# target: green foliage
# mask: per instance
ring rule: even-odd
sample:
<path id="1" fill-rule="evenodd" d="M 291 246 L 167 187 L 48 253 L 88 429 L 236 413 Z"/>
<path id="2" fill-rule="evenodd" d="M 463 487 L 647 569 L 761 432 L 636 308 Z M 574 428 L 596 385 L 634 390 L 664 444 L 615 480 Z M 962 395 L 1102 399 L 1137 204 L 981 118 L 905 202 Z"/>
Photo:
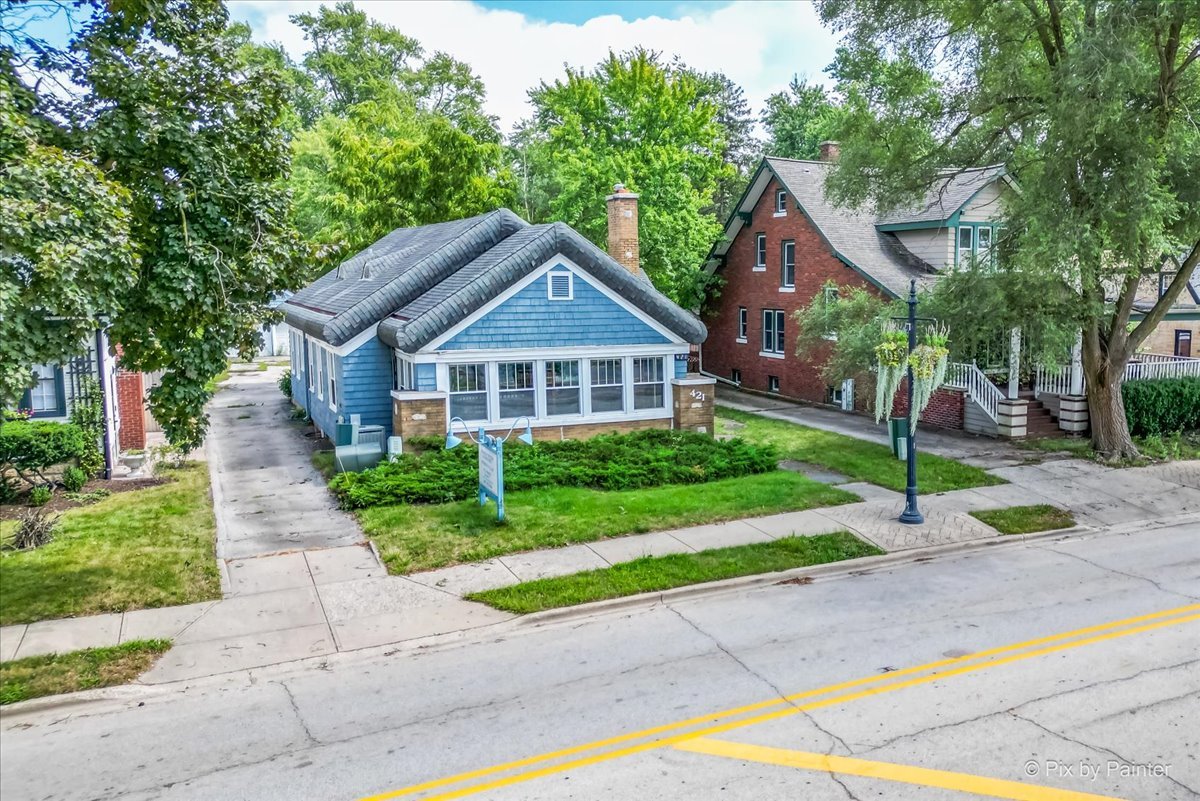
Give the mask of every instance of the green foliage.
<path id="1" fill-rule="evenodd" d="M 779 92 L 768 97 L 761 121 L 768 137 L 764 152 L 771 156 L 798 159 L 817 159 L 820 155 L 818 146 L 822 141 L 838 139 L 838 127 L 841 115 L 841 108 L 832 101 L 824 87 L 793 76 L 787 91 Z"/>
<path id="2" fill-rule="evenodd" d="M 70 421 L 84 433 L 89 446 L 79 457 L 79 466 L 85 474 L 84 478 L 97 474 L 104 464 L 102 445 L 104 433 L 104 416 L 103 403 L 99 381 L 94 377 L 89 375 L 83 379 L 81 391 L 73 400 Z"/>
<path id="3" fill-rule="evenodd" d="M 39 485 L 32 488 L 28 494 L 28 501 L 31 506 L 36 507 L 40 507 L 45 505 L 53 498 L 53 490 L 51 486 L 47 485 Z"/>
<path id="4" fill-rule="evenodd" d="M 78 426 L 72 424 L 33 420 L 9 422 L 0 427 L 0 471 L 11 468 L 21 473 L 30 472 L 37 474 L 42 470 L 77 459 L 86 452 L 88 445 L 87 437 Z"/>
<path id="5" fill-rule="evenodd" d="M 78 493 L 86 483 L 88 479 L 88 473 L 79 467 L 71 466 L 64 470 L 61 480 L 64 487 L 68 492 L 74 493 Z"/>
<path id="6" fill-rule="evenodd" d="M 278 386 L 282 394 L 289 400 L 293 398 L 292 375 L 290 368 L 285 370 L 278 380 Z"/>
<path id="7" fill-rule="evenodd" d="M 79 154 L 63 146 L 31 113 L 36 99 L 18 81 L 12 63 L 13 55 L 0 47 L 0 243 L 0 406 L 13 406 L 32 382 L 32 364 L 66 361 L 95 330 L 98 319 L 121 309 L 123 296 L 136 282 L 138 261 L 130 230 L 129 192 Z"/>
<path id="8" fill-rule="evenodd" d="M 1000 509 L 971 511 L 970 514 L 1003 534 L 1024 534 L 1069 528 L 1075 525 L 1075 521 L 1070 512 L 1048 504 L 1019 506 Z"/>
<path id="9" fill-rule="evenodd" d="M 1122 393 L 1129 429 L 1135 436 L 1156 435 L 1200 430 L 1200 377 L 1125 381 L 1122 386 Z"/>
<path id="10" fill-rule="evenodd" d="M 1003 212 L 1009 224 L 996 249 L 1000 268 L 1021 271 L 1028 280 L 1005 285 L 1001 309 L 1031 323 L 1051 317 L 1060 330 L 1082 322 L 1084 366 L 1094 400 L 1114 390 L 1125 364 L 1182 293 L 1200 258 L 1200 132 L 1192 112 L 1200 103 L 1199 15 L 1194 2 L 1140 3 L 980 3 L 975 0 L 821 0 L 821 17 L 845 32 L 832 73 L 845 100 L 840 132 L 841 158 L 826 187 L 833 201 L 854 206 L 872 199 L 881 211 L 911 203 L 946 176 L 938 171 L 950 166 L 1005 165 L 1022 190 L 1008 194 Z M 1124 455 L 1136 454 L 1124 421 L 1116 419 L 1114 404 L 1093 402 L 1093 432 L 1097 450 Z M 1126 328 L 1143 278 L 1151 280 L 1165 267 L 1169 287 L 1131 333 Z M 1029 289 L 1058 283 L 1058 290 L 1048 294 Z M 975 308 L 975 320 L 986 321 L 989 315 Z"/>
<path id="11" fill-rule="evenodd" d="M 520 128 L 513 143 L 522 164 L 526 215 L 535 221 L 563 220 L 602 247 L 606 242 L 607 222 L 605 198 L 619 181 L 639 195 L 641 265 L 656 287 L 686 307 L 696 306 L 703 295 L 704 275 L 698 268 L 721 231 L 721 224 L 710 211 L 720 183 L 737 172 L 723 157 L 729 147 L 713 80 L 642 49 L 618 55 L 613 53 L 590 72 L 568 68 L 565 78 L 542 84 L 529 92 L 535 115 Z"/>
<path id="12" fill-rule="evenodd" d="M 706 550 L 701 552 L 642 558 L 604 568 L 558 577 L 539 579 L 501 588 L 474 593 L 466 597 L 506 611 L 523 614 L 608 599 L 743 576 L 777 572 L 808 566 L 883 554 L 880 549 L 844 531 L 803 537 L 787 537 L 769 542 Z"/>
<path id="13" fill-rule="evenodd" d="M 510 447 L 505 452 L 505 485 L 509 491 L 559 486 L 622 490 L 673 484 L 693 484 L 774 470 L 776 457 L 772 447 L 753 446 L 739 439 L 719 441 L 707 435 L 669 430 L 650 430 L 628 434 Z M 440 503 L 472 497 L 478 486 L 477 455 L 473 447 L 462 446 L 452 450 L 437 450 L 418 455 L 407 454 L 360 473 L 341 473 L 329 484 L 345 508 L 357 508 L 394 503 Z"/>
<path id="14" fill-rule="evenodd" d="M 443 115 L 422 111 L 406 96 L 387 96 L 350 107 L 344 117 L 324 115 L 312 129 L 300 133 L 294 141 L 295 171 L 292 183 L 295 193 L 295 220 L 314 242 L 331 247 L 326 256 L 340 256 L 360 250 L 395 229 L 462 218 L 511 204 L 515 197 L 512 175 L 502 162 L 503 149 L 497 144 L 474 138 Z"/>

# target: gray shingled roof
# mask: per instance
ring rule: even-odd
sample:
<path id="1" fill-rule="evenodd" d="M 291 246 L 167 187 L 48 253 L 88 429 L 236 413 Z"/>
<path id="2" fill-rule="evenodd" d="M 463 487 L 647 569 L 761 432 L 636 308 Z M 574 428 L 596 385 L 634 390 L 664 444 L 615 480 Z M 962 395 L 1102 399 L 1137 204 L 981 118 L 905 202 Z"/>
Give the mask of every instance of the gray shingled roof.
<path id="1" fill-rule="evenodd" d="M 506 208 L 465 219 L 411 228 L 397 229 L 287 299 L 283 306 L 288 324 L 335 346 L 344 343 L 453 275 L 456 271 L 528 224 Z"/>
<path id="2" fill-rule="evenodd" d="M 658 292 L 648 280 L 634 275 L 570 227 L 561 222 L 532 226 L 519 230 L 396 311 L 379 325 L 379 338 L 388 345 L 410 353 L 425 346 L 550 259 L 560 253 L 594 276 L 610 289 L 689 343 L 702 343 L 708 334 L 703 323 Z"/>
<path id="3" fill-rule="evenodd" d="M 932 278 L 931 270 L 902 247 L 894 235 L 876 230 L 876 212 L 869 206 L 858 209 L 840 208 L 825 198 L 824 181 L 831 164 L 827 162 L 796 160 L 768 157 L 765 161 L 786 188 L 789 194 L 812 221 L 838 256 L 868 278 L 897 296 L 907 293 L 910 280 L 915 279 L 921 284 Z"/>
<path id="4" fill-rule="evenodd" d="M 937 222 L 949 219 L 981 189 L 1005 173 L 1003 164 L 984 167 L 964 169 L 949 169 L 942 171 L 943 180 L 929 189 L 922 201 L 912 208 L 897 209 L 879 216 L 875 223 L 882 225 L 907 224 Z"/>

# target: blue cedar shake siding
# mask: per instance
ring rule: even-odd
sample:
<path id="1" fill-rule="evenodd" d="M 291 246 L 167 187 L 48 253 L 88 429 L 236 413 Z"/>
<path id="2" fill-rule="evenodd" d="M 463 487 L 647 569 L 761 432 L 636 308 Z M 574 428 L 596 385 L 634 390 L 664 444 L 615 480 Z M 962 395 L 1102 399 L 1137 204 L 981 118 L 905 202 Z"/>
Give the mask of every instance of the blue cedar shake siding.
<path id="1" fill-rule="evenodd" d="M 393 384 L 391 356 L 392 351 L 376 337 L 372 337 L 354 351 L 343 357 L 335 357 L 337 364 L 336 373 L 339 389 L 338 407 L 340 415 L 359 414 L 363 425 L 382 425 L 390 435 L 392 426 L 391 391 Z"/>
<path id="2" fill-rule="evenodd" d="M 576 272 L 572 300 L 549 300 L 547 296 L 547 274 L 542 275 L 492 311 L 441 346 L 445 350 L 472 349 L 591 346 L 608 345 L 667 344 L 670 340 L 602 293 Z"/>

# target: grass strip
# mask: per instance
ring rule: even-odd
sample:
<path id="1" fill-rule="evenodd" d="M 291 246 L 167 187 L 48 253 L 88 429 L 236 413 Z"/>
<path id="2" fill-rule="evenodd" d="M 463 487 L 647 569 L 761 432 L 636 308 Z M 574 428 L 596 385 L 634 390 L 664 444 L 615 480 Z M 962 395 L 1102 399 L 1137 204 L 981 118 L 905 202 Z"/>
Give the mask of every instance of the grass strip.
<path id="1" fill-rule="evenodd" d="M 882 554 L 880 549 L 844 531 L 808 537 L 788 537 L 768 542 L 656 557 L 647 557 L 605 568 L 559 577 L 541 579 L 467 595 L 468 599 L 482 602 L 501 610 L 517 613 L 528 613 L 743 576 L 776 572 L 801 567 Z"/>
<path id="2" fill-rule="evenodd" d="M 787 421 L 773 419 L 718 406 L 718 433 L 731 434 L 756 444 L 773 444 L 784 457 L 822 466 L 847 476 L 856 481 L 864 481 L 898 491 L 904 491 L 906 486 L 906 464 L 894 457 L 889 446 L 871 442 Z M 1004 480 L 990 474 L 979 468 L 920 451 L 918 436 L 918 457 L 919 493 L 926 494 L 982 486 L 1005 484 Z M 741 425 L 732 427 L 722 423 L 729 419 Z"/>
<path id="3" fill-rule="evenodd" d="M 117 646 L 89 649 L 65 653 L 30 657 L 12 661 L 0 662 L 0 706 L 34 698 L 128 683 L 148 669 L 172 645 L 169 640 L 132 640 Z"/>
<path id="4" fill-rule="evenodd" d="M 203 463 L 189 463 L 165 474 L 176 479 L 163 485 L 117 493 L 88 506 L 63 511 L 52 541 L 37 549 L 25 551 L 0 551 L 0 625 L 190 603 L 221 597 L 215 552 L 215 521 L 209 491 L 208 469 Z M 6 536 L 16 528 L 8 524 L 2 529 Z"/>
<path id="5" fill-rule="evenodd" d="M 457 563 L 479 561 L 511 553 L 594 541 L 608 537 L 676 528 L 854 502 L 859 497 L 792 472 L 778 471 L 693 485 L 676 485 L 634 490 L 610 491 L 571 487 L 549 488 L 506 493 L 506 523 L 497 523 L 494 503 L 481 508 L 475 500 L 438 504 L 400 504 L 355 510 L 364 531 L 372 538 L 392 574 L 431 569 Z"/>
<path id="6" fill-rule="evenodd" d="M 1023 534 L 1074 527 L 1076 522 L 1070 512 L 1048 504 L 1018 506 L 995 510 L 972 511 L 970 514 L 1003 534 Z"/>

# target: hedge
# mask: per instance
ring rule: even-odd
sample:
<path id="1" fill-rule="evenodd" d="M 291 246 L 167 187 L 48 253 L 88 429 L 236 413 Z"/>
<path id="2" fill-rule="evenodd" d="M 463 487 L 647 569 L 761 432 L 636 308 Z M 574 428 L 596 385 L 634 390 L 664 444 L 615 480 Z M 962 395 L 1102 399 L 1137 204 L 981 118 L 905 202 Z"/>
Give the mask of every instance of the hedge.
<path id="1" fill-rule="evenodd" d="M 512 440 L 505 446 L 504 469 L 506 490 L 522 490 L 553 486 L 586 487 L 609 490 L 633 489 L 673 484 L 694 484 L 775 470 L 778 456 L 771 446 L 752 445 L 740 439 L 718 440 L 704 434 L 666 430 L 649 430 L 627 434 L 604 435 L 589 439 L 534 443 L 531 447 Z M 417 454 L 406 454 L 360 473 L 340 473 L 330 484 L 343 507 L 355 508 L 402 503 L 441 503 L 475 497 L 478 484 L 476 448 L 464 445 L 452 450 L 436 449 Z"/>
<path id="2" fill-rule="evenodd" d="M 1200 429 L 1200 377 L 1157 379 L 1126 381 L 1122 386 L 1122 394 L 1130 432 L 1134 437 Z"/>
<path id="3" fill-rule="evenodd" d="M 85 458 L 89 452 L 88 437 L 80 427 L 73 424 L 44 421 L 13 420 L 0 424 L 0 481 L 10 470 L 29 483 L 46 482 L 42 471 L 53 466 Z M 10 495 L 13 489 L 6 484 L 0 494 Z M 37 480 L 30 478 L 28 474 L 32 474 Z"/>

